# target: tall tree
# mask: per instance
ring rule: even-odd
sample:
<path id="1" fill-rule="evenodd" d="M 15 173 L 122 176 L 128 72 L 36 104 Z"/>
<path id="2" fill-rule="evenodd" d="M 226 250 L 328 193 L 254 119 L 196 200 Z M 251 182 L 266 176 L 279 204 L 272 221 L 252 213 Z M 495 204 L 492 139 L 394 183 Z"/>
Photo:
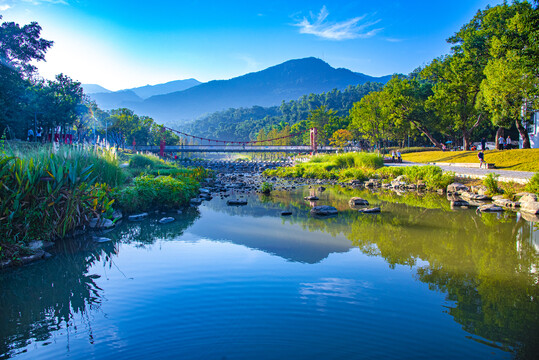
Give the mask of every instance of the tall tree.
<path id="1" fill-rule="evenodd" d="M 514 123 L 523 141 L 523 148 L 530 148 L 530 143 L 528 133 L 522 122 L 522 116 L 526 120 L 531 110 L 536 109 L 538 104 L 539 72 L 539 10 L 528 3 L 515 3 L 510 6 L 504 4 L 488 10 L 484 23 L 487 28 L 494 22 L 490 19 L 504 18 L 504 27 L 493 34 L 490 43 L 490 58 L 484 70 L 485 78 L 481 84 L 482 96 L 485 107 L 492 115 L 493 122 L 498 126 L 507 127 Z"/>
<path id="2" fill-rule="evenodd" d="M 360 102 L 356 102 L 350 111 L 350 118 L 351 120 L 350 127 L 356 130 L 364 137 L 374 144 L 381 144 L 383 140 L 386 140 L 390 131 L 391 125 L 389 120 L 387 102 L 387 93 L 381 91 L 376 92 L 372 92 L 362 98 Z"/>
<path id="3" fill-rule="evenodd" d="M 12 67 L 28 76 L 32 75 L 36 71 L 36 67 L 30 63 L 33 61 L 40 61 L 44 60 L 46 51 L 53 45 L 53 41 L 42 39 L 40 35 L 42 28 L 36 21 L 22 27 L 13 22 L 4 22 L 0 27 L 0 64 Z M 0 14 L 0 20 L 3 18 Z"/>

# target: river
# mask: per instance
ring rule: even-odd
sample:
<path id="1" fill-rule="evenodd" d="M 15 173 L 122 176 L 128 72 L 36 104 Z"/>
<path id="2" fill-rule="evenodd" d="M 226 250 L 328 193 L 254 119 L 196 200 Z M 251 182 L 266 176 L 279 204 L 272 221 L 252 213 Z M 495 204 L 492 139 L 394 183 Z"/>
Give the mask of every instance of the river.
<path id="1" fill-rule="evenodd" d="M 160 225 L 157 220 L 166 215 L 156 214 L 141 223 L 125 222 L 105 235 L 113 241 L 98 244 L 85 237 L 57 242 L 52 258 L 0 273 L 0 359 L 288 359 L 535 359 L 539 351 L 538 226 L 515 213 L 478 214 L 472 209 L 451 210 L 446 199 L 432 193 L 422 199 L 411 193 L 400 196 L 334 188 L 318 193 L 320 205 L 334 205 L 340 213 L 332 218 L 313 218 L 309 213 L 311 204 L 302 198 L 314 191 L 304 187 L 289 191 L 274 191 L 271 196 L 245 194 L 246 206 L 226 206 L 226 198 L 217 198 L 174 215 L 176 222 Z M 383 209 L 381 214 L 361 214 L 347 206 L 351 196 L 361 196 Z M 283 210 L 291 210 L 292 216 L 280 216 Z"/>

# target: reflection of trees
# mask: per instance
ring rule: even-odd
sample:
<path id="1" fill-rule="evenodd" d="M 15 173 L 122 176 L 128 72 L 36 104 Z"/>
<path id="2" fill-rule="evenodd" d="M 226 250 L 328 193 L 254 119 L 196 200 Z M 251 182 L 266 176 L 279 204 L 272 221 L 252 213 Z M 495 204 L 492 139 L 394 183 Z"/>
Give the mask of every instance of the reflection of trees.
<path id="1" fill-rule="evenodd" d="M 121 223 L 110 237 L 128 243 L 151 244 L 160 239 L 170 240 L 178 237 L 199 218 L 200 214 L 196 208 L 188 208 L 180 215 L 172 215 L 177 220 L 168 224 L 159 224 L 158 221 L 162 217 L 171 215 L 155 215 L 141 222 L 125 222 Z"/>
<path id="2" fill-rule="evenodd" d="M 68 324 L 75 314 L 85 315 L 87 306 L 99 306 L 101 290 L 95 282 L 97 275 L 88 274 L 88 269 L 97 261 L 110 261 L 113 256 L 117 254 L 117 247 L 112 243 L 103 244 L 98 247 L 88 241 L 84 243 L 76 242 L 65 244 L 67 256 L 60 256 L 3 274 L 0 285 L 2 292 L 0 299 L 0 306 L 2 313 L 0 320 L 0 358 L 14 354 L 29 343 L 31 338 L 41 342 L 49 339 L 52 331 L 58 330 L 62 323 Z"/>
<path id="3" fill-rule="evenodd" d="M 514 351 L 517 358 L 534 358 L 539 350 L 537 338 L 539 331 L 539 278 L 536 269 L 539 257 L 530 239 L 531 229 L 534 225 L 510 214 L 477 214 L 470 210 L 460 210 L 449 213 L 449 202 L 444 198 L 434 194 L 429 195 L 422 207 L 419 197 L 413 194 L 391 197 L 383 193 L 377 196 L 367 191 L 354 191 L 339 188 L 322 193 L 319 204 L 329 204 L 342 210 L 338 217 L 319 221 L 303 214 L 290 218 L 291 222 L 298 222 L 311 231 L 324 231 L 328 233 L 342 233 L 365 254 L 383 257 L 392 268 L 398 265 L 414 265 L 421 259 L 429 264 L 417 269 L 417 278 L 434 290 L 446 293 L 448 299 L 456 303 L 447 312 L 470 334 L 479 336 L 489 341 L 471 337 L 477 341 Z M 377 215 L 368 215 L 346 210 L 347 200 L 353 196 L 360 196 L 372 203 L 381 204 L 383 213 Z M 300 210 L 307 205 L 300 200 L 304 193 L 289 193 L 273 197 L 274 201 L 297 205 Z"/>
<path id="4" fill-rule="evenodd" d="M 118 252 L 117 241 L 97 244 L 89 238 L 79 240 L 69 239 L 57 244 L 58 255 L 50 259 L 7 272 L 0 277 L 0 288 L 2 292 L 0 299 L 0 359 L 11 357 L 19 352 L 32 341 L 45 341 L 51 337 L 51 332 L 59 330 L 64 323 L 68 331 L 74 315 L 79 315 L 86 324 L 89 338 L 93 337 L 87 310 L 99 308 L 101 301 L 102 291 L 96 283 L 99 275 L 87 273 L 95 263 L 102 262 L 110 267 L 113 263 L 113 258 Z M 123 223 L 115 230 L 104 235 L 112 239 L 145 244 L 152 243 L 159 239 L 169 239 L 177 237 L 199 217 L 197 209 L 189 209 L 174 222 L 170 224 L 161 225 L 157 223 L 158 217 L 139 223 Z"/>

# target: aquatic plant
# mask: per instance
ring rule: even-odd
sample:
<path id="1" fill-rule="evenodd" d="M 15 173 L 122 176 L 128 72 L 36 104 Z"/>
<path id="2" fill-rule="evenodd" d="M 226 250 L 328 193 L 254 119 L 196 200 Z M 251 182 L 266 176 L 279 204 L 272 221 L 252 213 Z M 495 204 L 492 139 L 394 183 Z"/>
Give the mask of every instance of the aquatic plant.
<path id="1" fill-rule="evenodd" d="M 269 193 L 273 190 L 273 186 L 272 184 L 267 182 L 263 182 L 261 185 L 260 191 L 265 194 L 271 194 Z"/>

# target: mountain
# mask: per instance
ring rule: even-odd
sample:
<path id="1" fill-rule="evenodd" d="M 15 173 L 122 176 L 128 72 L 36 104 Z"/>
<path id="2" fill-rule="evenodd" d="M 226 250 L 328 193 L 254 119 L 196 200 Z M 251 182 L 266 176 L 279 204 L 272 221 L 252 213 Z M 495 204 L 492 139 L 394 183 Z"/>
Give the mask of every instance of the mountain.
<path id="1" fill-rule="evenodd" d="M 120 90 L 122 91 L 110 92 L 105 92 L 89 94 L 90 98 L 96 101 L 96 102 L 101 109 L 107 110 L 120 108 L 124 107 L 128 107 L 135 103 L 140 103 L 144 100 L 134 92 L 130 90 Z"/>
<path id="2" fill-rule="evenodd" d="M 97 102 L 100 108 L 107 110 L 124 107 L 128 107 L 133 104 L 141 102 L 145 99 L 155 95 L 160 95 L 185 90 L 191 87 L 201 84 L 201 82 L 191 78 L 192 79 L 177 80 L 161 84 L 151 85 L 116 91 L 111 91 L 97 84 L 84 84 L 82 85 L 84 92 Z"/>
<path id="3" fill-rule="evenodd" d="M 144 99 L 148 98 L 152 96 L 165 94 L 185 90 L 194 86 L 201 84 L 198 80 L 190 78 L 192 79 L 177 80 L 165 83 L 164 84 L 150 85 L 129 89 L 139 96 L 140 98 Z"/>
<path id="4" fill-rule="evenodd" d="M 125 105 L 139 114 L 151 116 L 158 122 L 168 124 L 186 122 L 206 114 L 225 109 L 256 106 L 270 106 L 279 105 L 282 101 L 295 100 L 306 94 L 327 92 L 336 89 L 343 89 L 350 85 L 356 85 L 368 82 L 386 83 L 391 76 L 373 77 L 341 68 L 336 69 L 320 59 L 311 57 L 302 59 L 293 60 L 262 70 L 227 80 L 217 80 L 195 86 L 185 90 L 162 95 L 153 96 L 141 102 L 133 102 Z"/>
<path id="5" fill-rule="evenodd" d="M 113 92 L 99 85 L 95 84 L 82 84 L 82 88 L 83 88 L 85 94 L 104 93 L 108 93 Z"/>

